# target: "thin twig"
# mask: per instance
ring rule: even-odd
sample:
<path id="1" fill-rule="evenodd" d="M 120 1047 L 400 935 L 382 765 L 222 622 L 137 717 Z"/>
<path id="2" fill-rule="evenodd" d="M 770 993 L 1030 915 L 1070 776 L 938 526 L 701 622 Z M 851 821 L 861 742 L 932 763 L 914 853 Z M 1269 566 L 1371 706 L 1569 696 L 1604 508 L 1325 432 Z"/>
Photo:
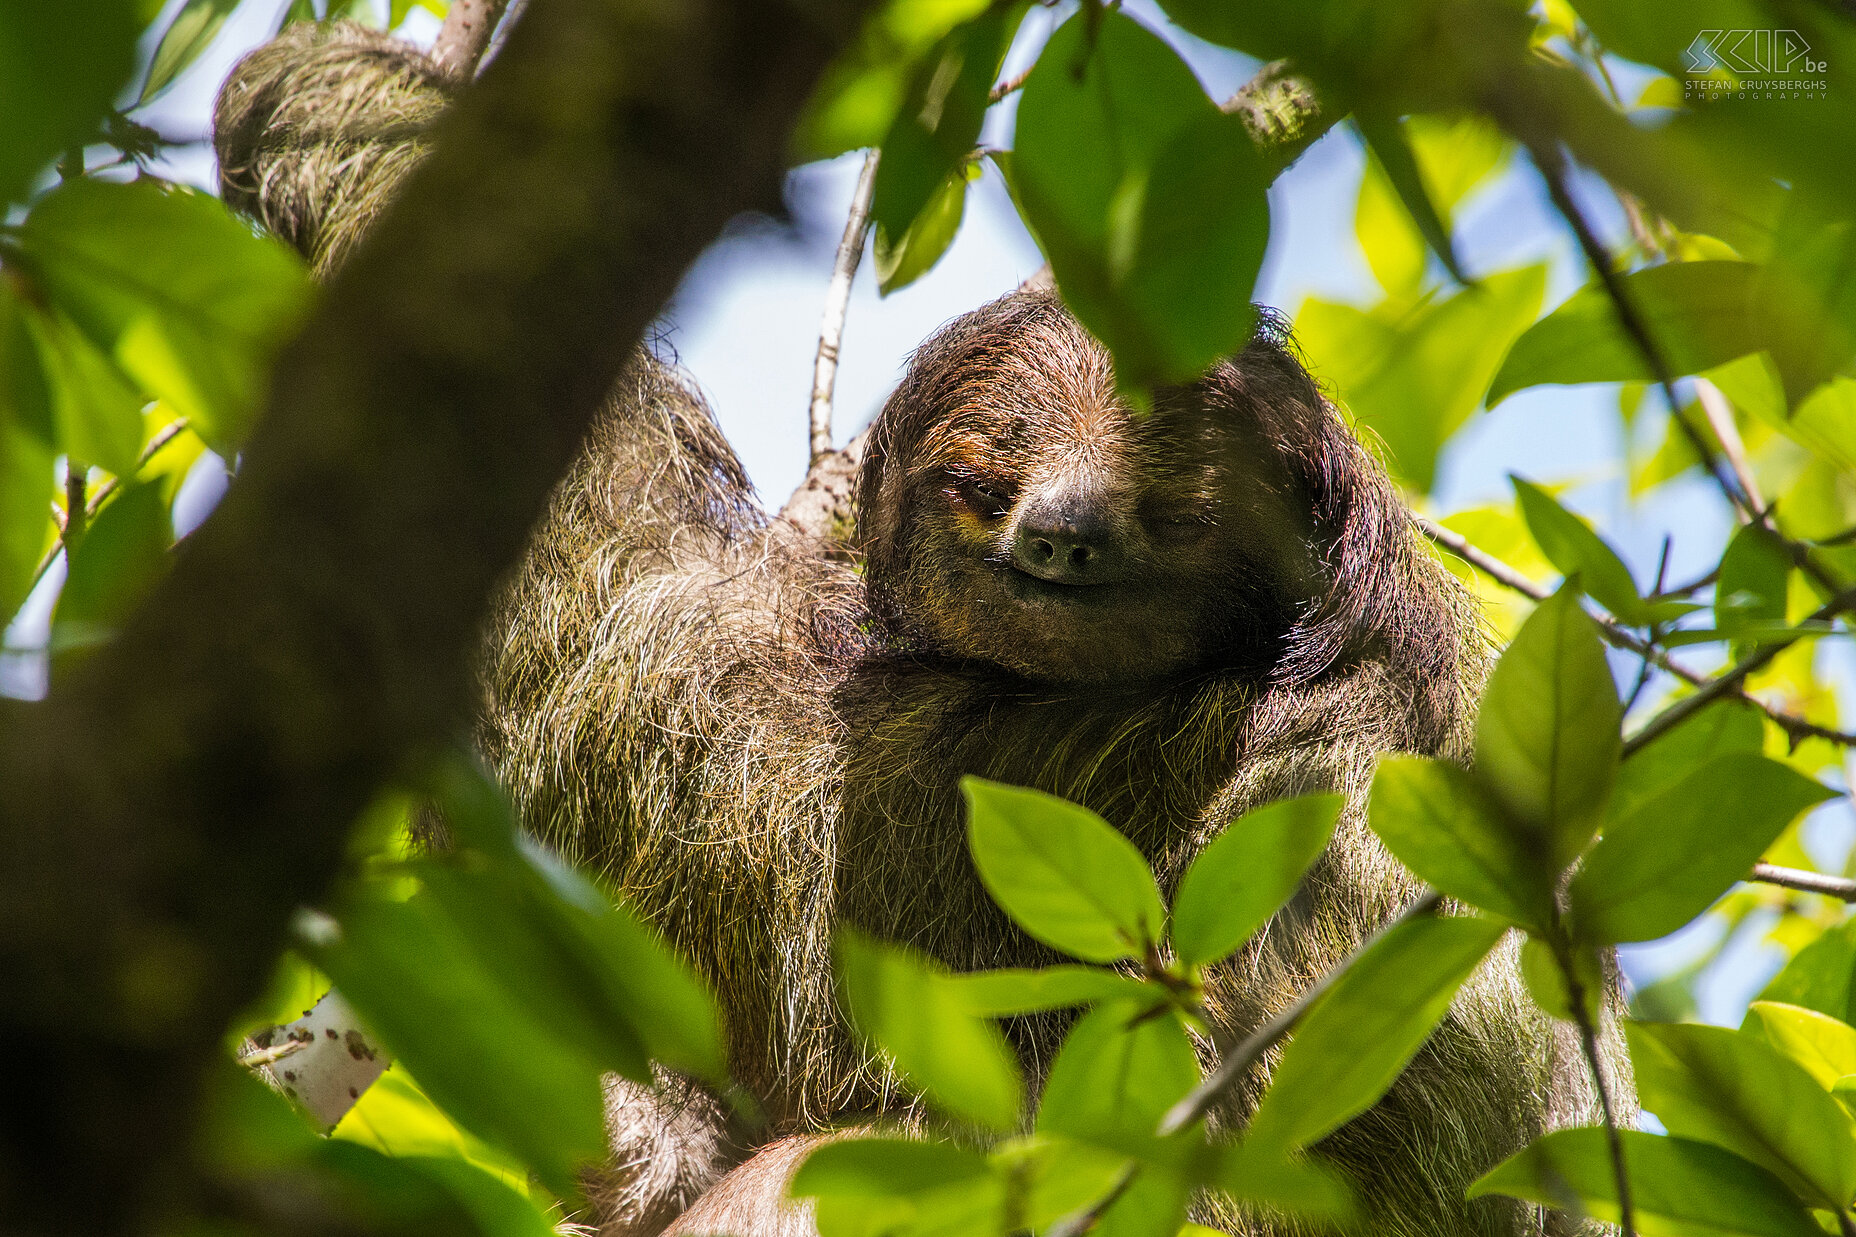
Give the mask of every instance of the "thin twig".
<path id="1" fill-rule="evenodd" d="M 239 1064 L 249 1070 L 274 1063 L 303 1050 L 316 1042 L 313 1036 L 306 1035 L 300 1038 L 290 1038 L 279 1044 L 266 1048 L 258 1049 L 242 1055 L 237 1058 Z"/>
<path id="2" fill-rule="evenodd" d="M 1545 601 L 1551 591 L 1468 541 L 1462 535 L 1421 515 L 1413 517 L 1423 534 L 1505 586 L 1536 601 Z M 1706 688 L 1717 681 L 1672 659 L 1665 651 L 1625 630 L 1612 619 L 1591 615 L 1606 643 L 1648 659 L 1663 670 L 1693 687 Z M 1737 685 L 1727 689 L 1727 693 L 1758 709 L 1796 741 L 1809 737 L 1819 738 L 1848 747 L 1856 747 L 1856 734 L 1825 727 L 1770 704 Z M 1700 582 L 1685 591 L 1703 586 Z"/>
<path id="3" fill-rule="evenodd" d="M 1022 88 L 1031 73 L 1031 68 L 1027 69 L 994 85 L 989 92 L 988 99 L 990 103 L 996 103 Z"/>
<path id="4" fill-rule="evenodd" d="M 1585 1002 L 1583 987 L 1576 975 L 1570 956 L 1562 952 L 1559 961 L 1567 988 L 1572 1012 L 1580 1033 L 1582 1045 L 1598 1096 L 1618 1197 L 1620 1226 L 1625 1237 L 1635 1237 L 1634 1218 L 1629 1178 L 1609 1088 L 1598 1047 L 1596 1028 Z"/>
<path id="5" fill-rule="evenodd" d="M 66 518 L 60 530 L 60 543 L 68 556 L 74 553 L 87 528 L 89 510 L 86 494 L 88 466 L 67 456 L 64 486 L 66 499 L 65 506 Z"/>
<path id="6" fill-rule="evenodd" d="M 180 417 L 171 422 L 149 440 L 139 455 L 136 464 L 138 470 L 188 426 L 188 418 Z M 60 529 L 60 540 L 48 549 L 35 568 L 27 593 L 37 586 L 63 549 L 65 525 L 63 513 L 54 508 L 53 517 Z M 119 478 L 110 476 L 92 492 L 82 507 L 85 520 L 95 516 L 101 505 L 119 487 Z M 67 500 L 69 493 L 69 479 L 67 475 Z"/>
<path id="7" fill-rule="evenodd" d="M 833 395 L 842 336 L 853 280 L 862 255 L 880 150 L 872 148 L 866 155 L 852 199 L 844 231 L 835 258 L 833 271 L 822 316 L 810 408 L 809 462 L 814 463 L 833 450 L 831 428 Z"/>
<path id="8" fill-rule="evenodd" d="M 1830 897 L 1856 904 L 1856 879 L 1833 876 L 1760 862 L 1755 864 L 1747 880 Z"/>
<path id="9" fill-rule="evenodd" d="M 466 79 L 473 77 L 506 6 L 508 0 L 452 0 L 430 53 L 432 60 L 455 77 Z"/>
<path id="10" fill-rule="evenodd" d="M 1763 513 L 1766 507 L 1727 399 L 1715 384 L 1704 378 L 1696 377 L 1694 387 L 1703 412 L 1721 445 L 1741 489 L 1753 509 Z"/>
<path id="11" fill-rule="evenodd" d="M 1621 712 L 1622 716 L 1628 716 L 1640 698 L 1649 681 L 1651 670 L 1655 662 L 1650 650 L 1656 649 L 1663 635 L 1661 626 L 1653 620 L 1649 625 L 1646 651 L 1641 656 L 1640 669 L 1632 689 L 1625 700 Z M 1672 538 L 1665 534 L 1660 555 L 1653 593 L 1660 594 L 1666 582 L 1667 569 L 1672 545 Z"/>
<path id="12" fill-rule="evenodd" d="M 1624 742 L 1621 755 L 1626 758 L 1723 695 L 1734 694 L 1749 699 L 1738 685 L 1752 673 L 1768 664 L 1802 637 L 1793 636 L 1767 643 L 1722 675 L 1709 680 L 1692 695 L 1679 701 L 1652 719 L 1642 728 Z M 1810 616 L 1806 623 L 1827 622 L 1856 604 L 1856 586 L 1833 597 Z M 1852 740 L 1845 738 L 1837 740 L 1847 744 Z"/>

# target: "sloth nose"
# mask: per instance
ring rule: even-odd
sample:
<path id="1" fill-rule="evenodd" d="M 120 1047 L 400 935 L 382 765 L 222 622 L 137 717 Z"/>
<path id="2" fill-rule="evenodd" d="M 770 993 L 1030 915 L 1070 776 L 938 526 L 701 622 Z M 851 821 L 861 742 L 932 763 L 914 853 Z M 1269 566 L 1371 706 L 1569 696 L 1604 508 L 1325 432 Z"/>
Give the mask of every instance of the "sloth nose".
<path id="1" fill-rule="evenodd" d="M 1015 568 L 1049 582 L 1076 585 L 1106 583 L 1119 572 L 1122 556 L 1117 536 L 1100 503 L 1074 498 L 1035 503 L 1021 514 L 1014 537 L 1012 558 Z"/>

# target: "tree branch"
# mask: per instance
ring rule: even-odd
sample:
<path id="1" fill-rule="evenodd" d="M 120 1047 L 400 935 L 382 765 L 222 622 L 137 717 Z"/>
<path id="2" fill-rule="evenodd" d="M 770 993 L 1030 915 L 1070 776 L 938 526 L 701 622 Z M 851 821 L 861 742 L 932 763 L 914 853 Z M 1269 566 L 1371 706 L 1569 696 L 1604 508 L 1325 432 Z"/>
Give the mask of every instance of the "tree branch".
<path id="1" fill-rule="evenodd" d="M 869 213 L 880 152 L 875 147 L 867 151 L 852 198 L 845 227 L 837 250 L 821 322 L 809 416 L 810 465 L 815 465 L 833 451 L 831 421 L 836 372 L 849 298 L 869 226 Z"/>
<path id="2" fill-rule="evenodd" d="M 605 0 L 535 0 L 496 61 L 439 125 L 434 149 L 379 226 L 331 283 L 312 322 L 282 356 L 237 483 L 115 640 L 95 651 L 41 703 L 0 707 L 0 1050 L 32 1068 L 0 1072 L 1 1227 L 12 1233 L 153 1228 L 155 1208 L 186 1196 L 201 1080 L 224 1061 L 220 1037 L 231 1016 L 262 989 L 296 906 L 321 900 L 340 868 L 346 827 L 382 783 L 468 725 L 473 641 L 493 588 L 516 557 L 598 405 L 690 261 L 736 211 L 778 203 L 789 127 L 828 58 L 860 25 L 857 0 L 692 0 L 672 7 Z"/>
<path id="3" fill-rule="evenodd" d="M 466 80 L 473 77 L 509 0 L 452 0 L 430 53 L 431 60 L 455 76 Z"/>
<path id="4" fill-rule="evenodd" d="M 1856 903 L 1856 880 L 1797 869 L 1782 867 L 1762 862 L 1755 864 L 1748 880 L 1839 899 L 1849 903 Z"/>

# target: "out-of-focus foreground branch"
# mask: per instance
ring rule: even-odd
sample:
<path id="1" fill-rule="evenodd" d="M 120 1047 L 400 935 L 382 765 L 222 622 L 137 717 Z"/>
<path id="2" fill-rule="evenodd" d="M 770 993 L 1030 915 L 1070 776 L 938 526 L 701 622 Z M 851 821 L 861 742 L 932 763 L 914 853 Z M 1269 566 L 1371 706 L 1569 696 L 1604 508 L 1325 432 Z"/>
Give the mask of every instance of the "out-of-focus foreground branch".
<path id="1" fill-rule="evenodd" d="M 0 1226 L 10 1232 L 145 1230 L 188 1200 L 190 1140 L 203 1077 L 224 1059 L 220 1037 L 233 1013 L 259 993 L 296 905 L 322 898 L 339 869 L 348 824 L 386 778 L 466 724 L 472 639 L 496 580 L 510 565 L 611 382 L 688 263 L 737 211 L 777 206 L 790 124 L 838 40 L 858 29 L 857 0 L 694 0 L 671 6 L 608 0 L 534 0 L 497 60 L 441 124 L 435 149 L 395 208 L 331 284 L 320 310 L 279 362 L 265 415 L 226 501 L 181 551 L 174 571 L 120 633 L 36 704 L 0 703 L 0 1091 Z"/>

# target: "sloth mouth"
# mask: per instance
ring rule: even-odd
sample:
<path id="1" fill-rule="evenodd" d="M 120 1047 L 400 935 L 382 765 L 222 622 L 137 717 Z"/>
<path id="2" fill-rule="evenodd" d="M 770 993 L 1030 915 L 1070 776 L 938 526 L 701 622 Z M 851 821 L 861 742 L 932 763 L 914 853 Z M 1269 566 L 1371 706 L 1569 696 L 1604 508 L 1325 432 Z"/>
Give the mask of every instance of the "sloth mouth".
<path id="1" fill-rule="evenodd" d="M 1117 591 L 1117 581 L 1075 582 L 1061 582 L 1047 580 L 1013 566 L 1005 566 L 1001 572 L 1007 591 L 1020 602 L 1051 601 L 1074 605 L 1098 605 L 1110 603 Z"/>

